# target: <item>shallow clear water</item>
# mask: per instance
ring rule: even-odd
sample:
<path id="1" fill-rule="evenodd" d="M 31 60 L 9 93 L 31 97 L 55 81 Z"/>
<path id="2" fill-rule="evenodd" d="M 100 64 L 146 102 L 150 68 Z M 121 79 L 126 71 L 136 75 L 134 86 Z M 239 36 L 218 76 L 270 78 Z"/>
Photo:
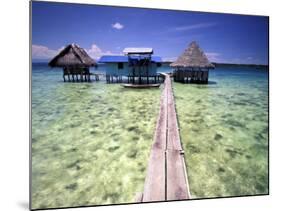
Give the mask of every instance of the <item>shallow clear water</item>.
<path id="1" fill-rule="evenodd" d="M 259 70 L 248 68 L 239 68 L 218 68 L 210 71 L 210 85 L 204 85 L 173 83 L 177 110 L 181 132 L 181 137 L 186 159 L 191 193 L 193 198 L 231 196 L 261 194 L 268 194 L 268 81 L 267 70 Z"/>
<path id="2" fill-rule="evenodd" d="M 161 89 L 142 90 L 132 90 L 121 87 L 120 84 L 106 84 L 102 81 L 90 83 L 63 83 L 61 69 L 50 69 L 45 65 L 33 65 L 32 80 L 32 208 L 63 207 L 70 206 L 91 205 L 134 202 L 136 193 L 142 192 L 144 183 L 145 173 L 158 112 Z"/>
<path id="3" fill-rule="evenodd" d="M 61 69 L 50 69 L 45 65 L 34 64 L 32 75 L 32 208 L 60 207 L 134 202 L 136 193 L 142 192 L 148 160 L 158 113 L 161 89 L 133 90 L 123 88 L 118 84 L 105 84 L 104 81 L 89 83 L 63 83 Z M 185 151 L 191 193 L 193 198 L 209 197 L 263 194 L 268 192 L 268 95 L 268 82 L 267 71 L 236 67 L 237 68 L 219 68 L 210 71 L 210 83 L 206 85 L 185 84 L 173 83 L 177 111 L 179 120 L 182 143 Z M 158 70 L 165 73 L 171 70 L 164 66 Z"/>

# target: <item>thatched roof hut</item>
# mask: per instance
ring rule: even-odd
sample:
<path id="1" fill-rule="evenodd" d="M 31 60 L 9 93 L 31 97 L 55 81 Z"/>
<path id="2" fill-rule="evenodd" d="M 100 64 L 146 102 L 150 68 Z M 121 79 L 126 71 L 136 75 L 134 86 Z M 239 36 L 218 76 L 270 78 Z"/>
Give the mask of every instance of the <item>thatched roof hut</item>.
<path id="1" fill-rule="evenodd" d="M 194 83 L 208 83 L 209 71 L 209 69 L 214 68 L 214 64 L 210 63 L 207 57 L 204 53 L 200 48 L 198 44 L 194 41 L 193 41 L 183 53 L 176 61 L 170 64 L 170 66 L 174 68 L 174 69 L 173 73 L 174 81 L 178 82 L 189 83 L 189 82 Z"/>
<path id="2" fill-rule="evenodd" d="M 210 68 L 214 68 L 214 65 L 210 63 L 207 57 L 204 53 L 200 48 L 198 44 L 194 41 L 192 42 L 191 42 L 187 49 L 184 51 L 182 55 L 178 57 L 176 61 L 170 64 L 171 67 L 182 68 L 205 68 L 209 69 Z"/>
<path id="3" fill-rule="evenodd" d="M 48 64 L 51 67 L 62 67 L 63 69 L 63 78 L 64 82 L 66 82 L 66 78 L 67 76 L 69 82 L 72 81 L 89 82 L 91 81 L 90 76 L 91 76 L 90 69 L 91 66 L 96 66 L 97 64 L 86 52 L 84 49 L 75 44 L 71 44 L 67 46 L 66 46 L 62 51 L 51 60 Z"/>
<path id="4" fill-rule="evenodd" d="M 96 66 L 97 63 L 88 55 L 84 49 L 75 44 L 71 44 L 67 46 L 64 49 L 50 61 L 48 65 L 52 67 L 71 67 L 76 68 L 74 67 L 81 68 L 95 66 Z"/>

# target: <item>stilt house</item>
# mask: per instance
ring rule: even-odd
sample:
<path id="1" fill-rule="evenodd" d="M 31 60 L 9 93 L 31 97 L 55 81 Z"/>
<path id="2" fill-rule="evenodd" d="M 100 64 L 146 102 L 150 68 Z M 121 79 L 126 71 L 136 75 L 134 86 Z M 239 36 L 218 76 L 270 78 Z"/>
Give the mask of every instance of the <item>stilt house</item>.
<path id="1" fill-rule="evenodd" d="M 75 81 L 80 82 L 89 82 L 91 81 L 89 68 L 98 64 L 88 55 L 84 49 L 75 44 L 71 44 L 67 46 L 64 49 L 50 61 L 48 65 L 51 67 L 59 67 L 63 68 L 63 77 L 64 81 L 75 82 Z"/>
<path id="2" fill-rule="evenodd" d="M 214 64 L 210 63 L 207 57 L 204 53 L 200 48 L 198 44 L 194 41 L 193 41 L 183 53 L 182 55 L 178 57 L 176 61 L 170 64 L 170 66 L 174 69 L 173 73 L 174 81 L 178 82 L 189 83 L 189 82 L 194 83 L 208 83 L 209 71 L 209 69 L 214 69 Z"/>

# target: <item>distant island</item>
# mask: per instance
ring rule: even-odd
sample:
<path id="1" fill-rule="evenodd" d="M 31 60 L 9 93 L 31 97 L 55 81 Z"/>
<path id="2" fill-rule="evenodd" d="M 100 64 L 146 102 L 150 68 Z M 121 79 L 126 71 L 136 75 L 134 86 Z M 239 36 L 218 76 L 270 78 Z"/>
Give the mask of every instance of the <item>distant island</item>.
<path id="1" fill-rule="evenodd" d="M 244 64 L 228 63 L 224 63 L 210 62 L 216 66 L 214 67 L 237 67 L 241 66 L 246 67 L 253 67 L 251 68 L 261 69 L 268 68 L 268 65 L 258 64 Z M 164 65 L 168 65 L 172 63 L 172 61 L 165 61 L 161 63 Z"/>
<path id="2" fill-rule="evenodd" d="M 217 67 L 239 67 L 237 66 L 252 67 L 257 69 L 261 69 L 268 68 L 268 65 L 256 64 L 242 64 L 226 63 L 217 63 L 213 62 L 212 64 L 213 64 Z"/>

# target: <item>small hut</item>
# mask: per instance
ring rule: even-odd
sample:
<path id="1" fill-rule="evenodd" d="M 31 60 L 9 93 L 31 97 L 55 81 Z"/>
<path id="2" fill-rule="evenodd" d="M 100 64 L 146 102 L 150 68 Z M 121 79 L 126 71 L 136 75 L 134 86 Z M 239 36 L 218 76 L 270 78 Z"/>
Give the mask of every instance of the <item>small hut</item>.
<path id="1" fill-rule="evenodd" d="M 64 83 L 66 80 L 66 76 L 67 76 L 69 83 L 70 81 L 75 82 L 85 82 L 89 82 L 91 81 L 89 68 L 92 66 L 96 66 L 97 64 L 86 52 L 84 49 L 75 44 L 71 44 L 67 46 L 64 49 L 50 61 L 48 65 L 51 67 L 62 67 L 63 69 L 63 75 Z"/>
<path id="2" fill-rule="evenodd" d="M 157 72 L 157 68 L 161 66 L 162 58 L 157 56 L 153 56 L 153 48 L 125 48 L 123 51 L 124 55 L 105 55 L 100 58 L 99 63 L 106 64 L 106 79 L 107 83 L 124 83 L 124 81 L 129 84 L 133 84 L 139 87 L 138 85 L 146 85 L 151 84 L 148 86 L 155 84 L 159 84 L 160 80 L 162 83 L 162 78 Z"/>
<path id="3" fill-rule="evenodd" d="M 210 63 L 207 57 L 204 53 L 200 48 L 198 44 L 194 41 L 193 41 L 184 52 L 176 61 L 170 64 L 171 67 L 174 68 L 173 77 L 174 75 L 174 81 L 178 82 L 189 83 L 189 82 L 194 83 L 208 83 L 209 69 L 214 69 L 214 64 Z"/>

